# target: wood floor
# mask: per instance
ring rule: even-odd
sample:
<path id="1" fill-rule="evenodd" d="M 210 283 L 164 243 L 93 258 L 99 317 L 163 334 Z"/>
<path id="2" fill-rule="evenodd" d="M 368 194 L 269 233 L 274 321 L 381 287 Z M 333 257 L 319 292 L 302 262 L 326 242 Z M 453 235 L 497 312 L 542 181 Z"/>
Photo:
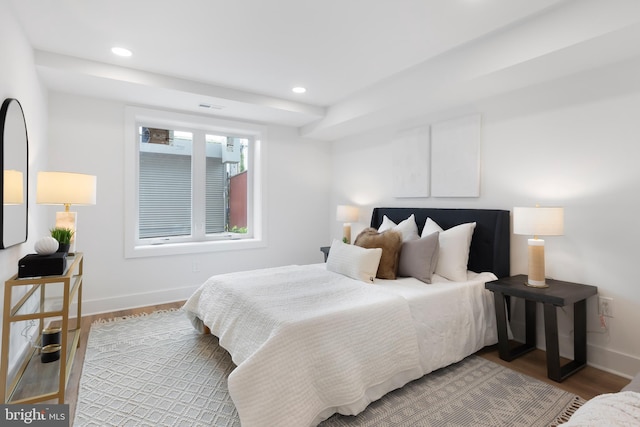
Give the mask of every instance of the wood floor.
<path id="1" fill-rule="evenodd" d="M 601 370 L 590 366 L 587 366 L 559 383 L 547 378 L 546 357 L 546 353 L 538 349 L 517 358 L 510 362 L 503 361 L 499 358 L 497 345 L 480 350 L 477 354 L 489 360 L 507 367 L 521 373 L 553 385 L 564 390 L 578 395 L 586 400 L 590 399 L 599 394 L 616 392 L 629 383 L 630 380 Z M 566 359 L 561 362 L 566 364 Z"/>
<path id="2" fill-rule="evenodd" d="M 598 369 L 588 366 L 560 383 L 554 381 L 547 378 L 545 353 L 540 350 L 535 350 L 518 358 L 511 362 L 505 362 L 498 357 L 497 345 L 480 350 L 477 354 L 487 359 L 529 376 L 548 383 L 580 396 L 585 399 L 589 399 L 599 394 L 619 391 L 623 387 L 628 384 L 629 380 Z M 78 387 L 85 355 L 87 338 L 89 333 L 90 325 L 97 320 L 123 317 L 165 309 L 180 308 L 184 302 L 176 302 L 167 304 L 151 306 L 83 317 L 82 322 L 82 332 L 80 343 L 69 380 L 67 391 L 66 403 L 70 404 L 71 421 L 73 421 L 78 394 Z"/>

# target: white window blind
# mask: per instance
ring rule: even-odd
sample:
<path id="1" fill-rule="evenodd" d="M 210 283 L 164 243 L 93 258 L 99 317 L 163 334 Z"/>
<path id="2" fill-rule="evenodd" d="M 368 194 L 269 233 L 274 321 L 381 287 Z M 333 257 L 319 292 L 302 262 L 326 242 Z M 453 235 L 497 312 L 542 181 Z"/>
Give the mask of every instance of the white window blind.
<path id="1" fill-rule="evenodd" d="M 191 156 L 148 152 L 140 152 L 139 185 L 139 238 L 154 238 L 176 236 L 187 236 L 191 234 L 191 201 L 192 195 Z"/>
<path id="2" fill-rule="evenodd" d="M 225 168 L 220 158 L 215 158 L 207 157 L 206 162 L 206 233 L 208 234 L 225 232 L 226 216 L 225 189 L 227 188 L 226 179 Z"/>

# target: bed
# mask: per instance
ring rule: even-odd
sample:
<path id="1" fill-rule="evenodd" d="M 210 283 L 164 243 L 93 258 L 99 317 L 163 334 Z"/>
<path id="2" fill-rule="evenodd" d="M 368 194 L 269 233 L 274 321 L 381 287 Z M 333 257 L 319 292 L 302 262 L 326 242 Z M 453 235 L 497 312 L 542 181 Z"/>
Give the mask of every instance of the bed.
<path id="1" fill-rule="evenodd" d="M 411 218 L 417 228 L 415 237 L 422 245 L 424 236 L 440 241 L 439 255 L 452 254 L 449 241 L 461 228 L 469 232 L 467 262 L 463 276 L 454 281 L 435 272 L 427 284 L 422 277 L 399 277 L 393 280 L 349 275 L 356 259 L 370 259 L 384 250 L 333 242 L 327 264 L 295 265 L 212 276 L 189 298 L 184 308 L 196 328 L 209 331 L 218 337 L 220 345 L 230 353 L 236 366 L 228 380 L 228 387 L 243 426 L 302 426 L 317 425 L 335 413 L 356 415 L 385 394 L 432 371 L 456 362 L 486 346 L 497 343 L 493 297 L 484 287 L 484 282 L 509 275 L 509 211 L 498 210 L 410 208 L 374 208 L 370 225 L 373 234 L 407 236 L 405 226 Z M 402 240 L 403 252 L 409 253 L 407 241 Z M 435 225 L 440 231 L 434 234 L 429 229 Z M 385 225 L 391 232 L 378 233 Z"/>
<path id="2" fill-rule="evenodd" d="M 568 427 L 589 427 L 612 426 L 635 426 L 640 425 L 640 373 L 638 373 L 627 386 L 624 387 L 620 392 L 603 394 L 595 397 L 587 402 L 579 408 L 563 426 Z"/>

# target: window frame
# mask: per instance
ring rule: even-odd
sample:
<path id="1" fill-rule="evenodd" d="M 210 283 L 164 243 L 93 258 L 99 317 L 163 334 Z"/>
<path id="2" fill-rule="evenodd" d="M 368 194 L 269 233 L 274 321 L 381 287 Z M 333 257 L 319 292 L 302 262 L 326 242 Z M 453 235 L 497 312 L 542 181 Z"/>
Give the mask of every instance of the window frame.
<path id="1" fill-rule="evenodd" d="M 266 193 L 263 187 L 266 176 L 266 158 L 264 152 L 267 141 L 267 130 L 265 126 L 249 123 L 168 111 L 128 106 L 125 110 L 124 131 L 124 141 L 125 169 L 124 174 L 125 258 L 132 258 L 259 248 L 266 246 Z M 148 126 L 168 129 L 181 128 L 193 129 L 204 135 L 208 133 L 227 134 L 251 139 L 248 165 L 248 188 L 247 219 L 250 235 L 242 238 L 231 233 L 220 235 L 205 235 L 203 219 L 194 211 L 194 215 L 192 236 L 185 238 L 172 238 L 168 242 L 161 239 L 138 239 L 139 213 L 138 195 L 139 183 L 139 149 L 138 126 L 141 122 Z M 204 183 L 195 182 L 191 183 L 195 194 L 204 191 Z M 204 145 L 200 148 L 194 144 L 192 157 L 204 155 Z M 206 237 L 201 240 L 193 240 L 193 235 Z M 193 162 L 193 167 L 197 169 L 199 162 Z M 201 172 L 193 170 L 194 176 Z"/>

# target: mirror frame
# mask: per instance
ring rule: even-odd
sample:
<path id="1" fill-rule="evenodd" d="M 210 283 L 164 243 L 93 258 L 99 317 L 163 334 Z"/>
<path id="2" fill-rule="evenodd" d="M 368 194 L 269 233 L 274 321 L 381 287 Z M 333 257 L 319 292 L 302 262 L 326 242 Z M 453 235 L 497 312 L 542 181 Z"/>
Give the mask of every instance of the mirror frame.
<path id="1" fill-rule="evenodd" d="M 24 112 L 20 103 L 16 98 L 6 98 L 0 109 L 0 164 L 3 172 L 0 176 L 0 199 L 4 200 L 4 171 L 7 164 L 20 164 L 19 168 L 23 173 L 25 178 L 24 185 L 24 204 L 25 226 L 24 234 L 11 241 L 6 241 L 7 237 L 4 232 L 5 222 L 8 218 L 4 203 L 1 211 L 0 209 L 0 249 L 5 249 L 11 246 L 26 242 L 28 233 L 28 204 L 29 168 L 28 161 L 29 153 L 28 134 Z M 24 126 L 24 149 L 25 155 L 24 159 L 10 157 L 8 151 L 14 144 L 22 144 L 22 141 L 8 141 L 5 134 L 6 130 L 9 125 L 14 126 Z M 7 123 L 7 119 L 10 118 L 9 114 L 10 108 L 16 108 L 20 115 L 22 122 Z"/>

